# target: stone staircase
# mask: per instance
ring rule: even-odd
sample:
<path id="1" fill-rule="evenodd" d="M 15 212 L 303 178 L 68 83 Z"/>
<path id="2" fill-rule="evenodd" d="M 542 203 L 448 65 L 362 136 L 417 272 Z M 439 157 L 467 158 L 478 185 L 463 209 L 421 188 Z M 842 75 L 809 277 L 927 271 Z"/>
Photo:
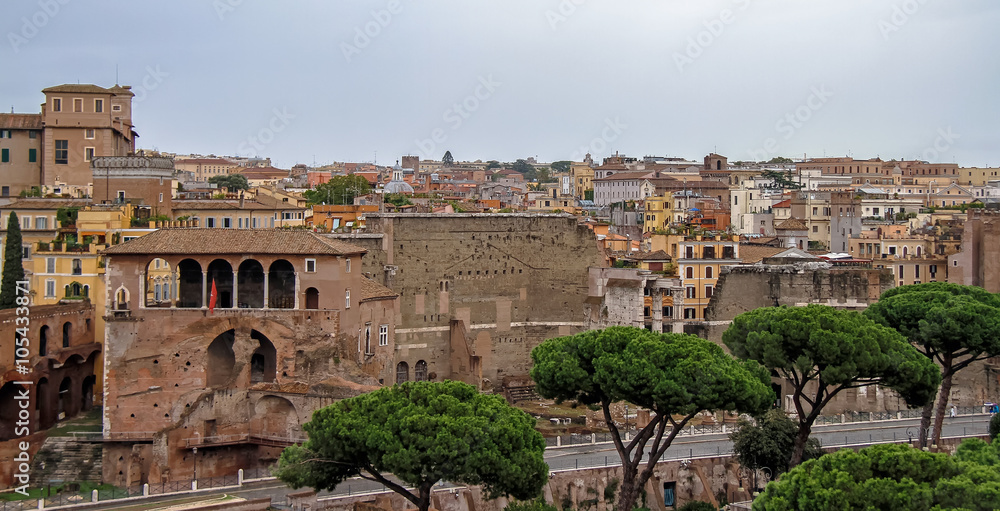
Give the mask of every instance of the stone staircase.
<path id="1" fill-rule="evenodd" d="M 88 440 L 82 437 L 78 439 L 71 437 L 49 437 L 44 442 L 41 448 L 34 458 L 32 463 L 31 480 L 32 486 L 42 487 L 52 485 L 57 485 L 68 482 L 91 482 L 100 485 L 102 477 L 102 443 Z"/>
<path id="2" fill-rule="evenodd" d="M 508 387 L 506 390 L 511 403 L 516 403 L 519 401 L 537 401 L 542 399 L 537 393 L 534 386 L 522 386 L 520 387 Z"/>

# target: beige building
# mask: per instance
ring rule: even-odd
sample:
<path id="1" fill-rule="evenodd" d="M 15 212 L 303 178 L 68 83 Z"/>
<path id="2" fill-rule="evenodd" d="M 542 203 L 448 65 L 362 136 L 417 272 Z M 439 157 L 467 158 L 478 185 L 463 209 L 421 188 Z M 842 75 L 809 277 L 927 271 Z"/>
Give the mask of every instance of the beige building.
<path id="1" fill-rule="evenodd" d="M 41 184 L 42 122 L 40 114 L 0 114 L 0 172 L 5 177 L 0 187 L 0 197 L 17 196 L 23 191 L 29 191 L 33 187 Z"/>
<path id="2" fill-rule="evenodd" d="M 195 181 L 203 182 L 215 176 L 224 175 L 242 170 L 240 166 L 228 160 L 220 158 L 197 158 L 193 159 L 175 159 L 174 166 L 178 171 L 191 172 Z"/>
<path id="3" fill-rule="evenodd" d="M 263 195 L 254 200 L 237 199 L 187 200 L 173 200 L 173 219 L 197 220 L 199 227 L 208 228 L 243 229 L 275 228 L 304 226 L 308 209 L 275 199 L 269 196 Z"/>
<path id="4" fill-rule="evenodd" d="M 129 87 L 115 86 L 107 89 L 95 85 L 83 84 L 79 85 L 62 85 L 44 89 L 45 102 L 42 106 L 41 118 L 43 127 L 42 140 L 41 183 L 54 193 L 89 194 L 89 188 L 92 183 L 91 162 L 97 156 L 124 156 L 134 152 L 137 134 L 132 123 L 132 93 Z"/>

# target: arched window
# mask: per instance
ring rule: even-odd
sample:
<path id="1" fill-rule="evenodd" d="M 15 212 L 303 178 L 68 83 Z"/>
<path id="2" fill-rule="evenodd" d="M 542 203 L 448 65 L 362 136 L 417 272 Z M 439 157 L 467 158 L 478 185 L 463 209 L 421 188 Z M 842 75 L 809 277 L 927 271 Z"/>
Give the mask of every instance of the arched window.
<path id="1" fill-rule="evenodd" d="M 178 264 L 178 270 L 179 280 L 178 284 L 179 292 L 179 298 L 177 302 L 177 307 L 186 308 L 198 308 L 202 307 L 202 281 L 203 277 L 201 265 L 196 261 L 192 259 L 185 259 Z"/>
<path id="2" fill-rule="evenodd" d="M 210 263 L 208 267 L 207 286 L 208 290 L 211 290 L 213 282 L 215 283 L 217 295 L 216 308 L 233 308 L 233 298 L 232 294 L 233 286 L 233 270 L 231 264 L 227 261 L 220 259 L 216 259 Z"/>
<path id="3" fill-rule="evenodd" d="M 306 293 L 305 308 L 313 310 L 319 309 L 319 293 L 317 289 L 312 287 L 306 289 Z"/>
<path id="4" fill-rule="evenodd" d="M 281 259 L 272 263 L 269 269 L 268 278 L 268 305 L 271 308 L 284 309 L 290 309 L 295 307 L 295 273 L 293 265 L 286 260 Z"/>
<path id="5" fill-rule="evenodd" d="M 65 348 L 70 346 L 70 342 L 71 330 L 72 326 L 70 322 L 65 322 L 63 326 L 62 339 L 62 346 Z"/>
<path id="6" fill-rule="evenodd" d="M 238 284 L 237 288 L 238 296 L 238 307 L 243 308 L 263 308 L 264 304 L 264 284 L 265 274 L 262 265 L 257 260 L 249 259 L 242 262 L 238 269 Z"/>
<path id="7" fill-rule="evenodd" d="M 428 378 L 427 365 L 426 361 L 421 360 L 416 363 L 414 371 L 414 381 L 427 381 Z"/>
<path id="8" fill-rule="evenodd" d="M 396 370 L 396 383 L 399 384 L 409 381 L 409 370 L 407 362 L 398 362 Z"/>

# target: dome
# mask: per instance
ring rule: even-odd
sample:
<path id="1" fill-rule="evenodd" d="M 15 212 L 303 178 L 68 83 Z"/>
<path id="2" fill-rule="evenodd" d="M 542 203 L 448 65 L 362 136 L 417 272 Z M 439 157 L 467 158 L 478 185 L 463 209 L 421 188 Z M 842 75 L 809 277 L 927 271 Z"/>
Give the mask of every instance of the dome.
<path id="1" fill-rule="evenodd" d="M 409 184 L 404 181 L 398 180 L 393 180 L 385 184 L 384 189 L 385 193 L 413 193 L 414 191 L 413 187 Z"/>

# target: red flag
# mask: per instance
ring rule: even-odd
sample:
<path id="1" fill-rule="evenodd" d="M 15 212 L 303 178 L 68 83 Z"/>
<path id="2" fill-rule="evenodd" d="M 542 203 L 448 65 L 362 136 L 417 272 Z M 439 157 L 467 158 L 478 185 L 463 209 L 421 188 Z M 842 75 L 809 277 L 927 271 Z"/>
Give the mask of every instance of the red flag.
<path id="1" fill-rule="evenodd" d="M 217 289 L 215 280 L 213 278 L 212 282 L 212 286 L 209 301 L 209 305 L 208 307 L 211 314 L 216 306 L 217 298 Z"/>

